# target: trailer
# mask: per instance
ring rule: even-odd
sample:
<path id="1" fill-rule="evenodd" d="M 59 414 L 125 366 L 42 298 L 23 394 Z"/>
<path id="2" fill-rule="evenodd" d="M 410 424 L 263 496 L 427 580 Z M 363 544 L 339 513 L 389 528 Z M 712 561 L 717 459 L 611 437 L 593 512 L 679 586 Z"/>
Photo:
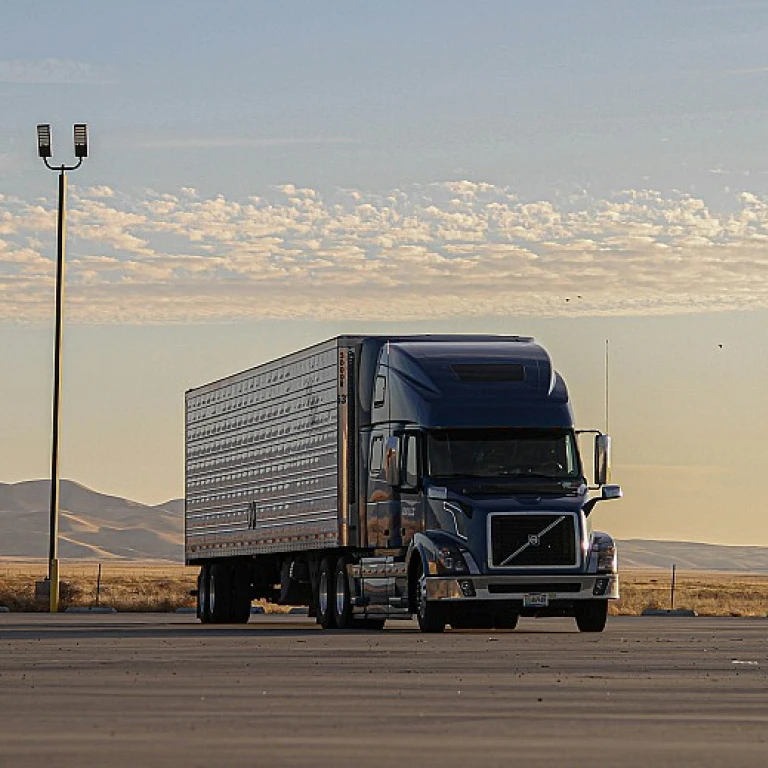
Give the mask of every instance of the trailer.
<path id="1" fill-rule="evenodd" d="M 594 481 L 591 488 L 585 475 L 565 382 L 552 366 L 548 353 L 530 337 L 473 335 L 349 336 L 338 337 L 186 392 L 185 487 L 185 563 L 199 566 L 196 613 L 202 623 L 247 623 L 255 598 L 283 605 L 305 605 L 323 628 L 382 628 L 386 620 L 416 618 L 423 632 L 441 632 L 447 627 L 514 628 L 520 615 L 571 615 L 582 631 L 602 631 L 609 601 L 618 597 L 616 546 L 610 535 L 591 530 L 589 516 L 597 501 L 621 497 L 621 487 L 610 484 L 610 439 L 594 429 Z"/>

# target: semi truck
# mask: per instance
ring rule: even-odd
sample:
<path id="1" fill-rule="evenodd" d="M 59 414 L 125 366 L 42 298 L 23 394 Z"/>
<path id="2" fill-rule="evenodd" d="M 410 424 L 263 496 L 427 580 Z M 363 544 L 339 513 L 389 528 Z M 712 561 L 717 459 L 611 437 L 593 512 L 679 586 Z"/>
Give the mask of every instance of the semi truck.
<path id="1" fill-rule="evenodd" d="M 592 530 L 590 515 L 597 502 L 622 497 L 621 487 L 610 483 L 610 438 L 596 430 L 576 431 L 566 385 L 544 348 L 526 336 L 458 335 L 362 336 L 344 335 L 185 392 L 185 562 L 200 567 L 196 593 L 198 620 L 212 624 L 248 622 L 253 600 L 306 607 L 323 629 L 381 629 L 387 620 L 416 618 L 421 631 L 436 633 L 450 628 L 514 629 L 520 616 L 572 616 L 583 633 L 603 631 L 609 601 L 619 596 L 616 544 L 608 534 Z M 587 479 L 581 449 L 594 463 L 592 478 Z"/>

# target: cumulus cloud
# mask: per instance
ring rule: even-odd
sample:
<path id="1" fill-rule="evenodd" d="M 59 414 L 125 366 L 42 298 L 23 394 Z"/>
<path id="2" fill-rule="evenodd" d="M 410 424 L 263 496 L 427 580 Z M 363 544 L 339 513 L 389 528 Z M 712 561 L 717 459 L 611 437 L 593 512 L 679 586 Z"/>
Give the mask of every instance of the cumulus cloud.
<path id="1" fill-rule="evenodd" d="M 199 322 L 230 319 L 298 317 L 374 320 L 510 315 L 529 316 L 671 313 L 768 307 L 768 200 L 744 191 L 728 213 L 711 210 L 704 200 L 685 194 L 664 194 L 651 190 L 626 190 L 598 200 L 586 196 L 549 200 L 524 200 L 512 189 L 481 183 L 458 181 L 414 186 L 376 195 L 357 190 L 340 190 L 328 196 L 287 183 L 264 196 L 232 199 L 223 195 L 207 198 L 190 188 L 132 195 L 105 187 L 71 188 L 68 260 L 68 318 L 78 322 Z M 0 322 L 48 320 L 54 271 L 55 201 L 28 201 L 0 195 Z"/>
<path id="2" fill-rule="evenodd" d="M 317 137 L 309 136 L 287 137 L 250 137 L 240 136 L 224 137 L 197 137 L 178 139 L 151 139 L 140 142 L 139 146 L 146 148 L 159 149 L 205 149 L 238 148 L 256 148 L 294 146 L 342 145 L 359 144 L 358 140 L 348 137 Z"/>

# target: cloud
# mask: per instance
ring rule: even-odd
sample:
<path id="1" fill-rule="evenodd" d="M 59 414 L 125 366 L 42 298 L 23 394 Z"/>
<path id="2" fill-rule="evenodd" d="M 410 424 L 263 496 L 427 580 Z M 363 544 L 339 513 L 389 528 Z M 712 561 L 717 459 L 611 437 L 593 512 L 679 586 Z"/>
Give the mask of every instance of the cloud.
<path id="1" fill-rule="evenodd" d="M 334 145 L 349 145 L 362 143 L 358 140 L 347 137 L 321 137 L 306 136 L 302 137 L 207 137 L 147 140 L 140 142 L 139 147 L 154 149 L 205 149 L 238 148 L 259 148 L 266 147 Z"/>
<path id="2" fill-rule="evenodd" d="M 747 76 L 759 74 L 764 74 L 768 73 L 768 67 L 758 67 L 754 68 L 750 68 L 729 70 L 728 69 L 727 74 L 733 76 Z"/>
<path id="3" fill-rule="evenodd" d="M 101 84 L 111 81 L 102 70 L 90 63 L 52 58 L 40 60 L 0 60 L 0 82 L 4 83 L 27 84 Z"/>
<path id="4" fill-rule="evenodd" d="M 768 308 L 768 200 L 745 190 L 735 200 L 735 209 L 718 213 L 703 200 L 683 193 L 665 194 L 652 190 L 624 190 L 598 200 L 587 196 L 525 201 L 512 189 L 484 183 L 458 181 L 412 186 L 377 195 L 344 189 L 328 196 L 287 183 L 261 198 L 205 197 L 192 188 L 132 195 L 106 187 L 71 188 L 68 255 L 68 318 L 75 322 L 106 323 L 199 322 L 233 319 L 296 317 L 355 320 L 452 318 L 495 315 L 520 316 L 629 315 Z M 55 202 L 26 200 L 0 195 L 0 322 L 49 320 L 54 269 Z"/>

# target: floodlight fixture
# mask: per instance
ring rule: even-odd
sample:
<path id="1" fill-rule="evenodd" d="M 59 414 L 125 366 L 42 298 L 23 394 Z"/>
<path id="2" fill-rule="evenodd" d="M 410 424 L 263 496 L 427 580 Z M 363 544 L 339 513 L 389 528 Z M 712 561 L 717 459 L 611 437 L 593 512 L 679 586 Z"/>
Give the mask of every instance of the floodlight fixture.
<path id="1" fill-rule="evenodd" d="M 39 157 L 44 159 L 52 157 L 51 142 L 51 129 L 49 124 L 37 124 L 38 148 Z"/>
<path id="2" fill-rule="evenodd" d="M 74 124 L 74 141 L 75 157 L 81 159 L 88 156 L 88 149 L 87 128 L 87 124 Z"/>

